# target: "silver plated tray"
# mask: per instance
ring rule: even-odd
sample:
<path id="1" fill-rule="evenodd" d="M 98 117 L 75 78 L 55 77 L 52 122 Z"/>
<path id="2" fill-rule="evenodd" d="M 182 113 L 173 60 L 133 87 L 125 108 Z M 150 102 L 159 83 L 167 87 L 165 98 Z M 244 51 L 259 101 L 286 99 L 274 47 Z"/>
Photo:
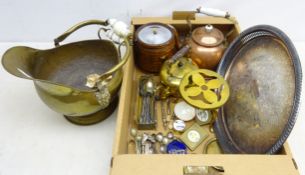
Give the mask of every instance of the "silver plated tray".
<path id="1" fill-rule="evenodd" d="M 241 33 L 230 45 L 227 49 L 218 67 L 217 72 L 223 76 L 230 86 L 230 97 L 227 103 L 219 110 L 219 114 L 214 126 L 215 133 L 224 152 L 229 153 L 264 154 L 274 154 L 281 148 L 291 131 L 295 123 L 300 99 L 302 73 L 301 66 L 297 52 L 289 38 L 281 31 L 275 27 L 264 25 L 260 25 L 248 29 Z"/>

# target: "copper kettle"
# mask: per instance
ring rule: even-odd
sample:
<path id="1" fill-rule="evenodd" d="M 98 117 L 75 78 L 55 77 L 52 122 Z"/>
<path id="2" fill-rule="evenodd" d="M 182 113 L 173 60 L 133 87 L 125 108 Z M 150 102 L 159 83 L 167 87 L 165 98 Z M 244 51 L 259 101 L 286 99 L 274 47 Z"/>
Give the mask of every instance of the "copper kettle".
<path id="1" fill-rule="evenodd" d="M 221 58 L 226 47 L 224 34 L 218 29 L 211 25 L 206 25 L 203 27 L 199 27 L 195 29 L 192 33 L 190 38 L 186 41 L 191 47 L 190 51 L 188 56 L 201 68 L 208 69 L 216 69 L 217 66 Z"/>

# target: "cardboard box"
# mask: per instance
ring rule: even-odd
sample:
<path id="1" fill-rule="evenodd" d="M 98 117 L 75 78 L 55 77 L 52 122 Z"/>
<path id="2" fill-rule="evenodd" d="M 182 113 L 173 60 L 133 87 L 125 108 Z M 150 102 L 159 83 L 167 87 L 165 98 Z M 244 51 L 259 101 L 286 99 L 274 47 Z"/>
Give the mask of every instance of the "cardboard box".
<path id="1" fill-rule="evenodd" d="M 113 156 L 111 162 L 111 175 L 183 175 L 183 166 L 223 166 L 224 170 L 224 175 L 299 175 L 297 167 L 292 157 L 288 144 L 286 143 L 277 155 L 249 155 L 245 154 L 241 155 L 225 154 L 213 155 L 201 154 L 202 147 L 197 148 L 193 153 L 197 154 L 175 155 L 165 154 L 143 155 L 135 154 L 130 141 L 132 139 L 129 133 L 130 128 L 135 126 L 135 118 L 137 107 L 137 101 L 138 77 L 143 73 L 137 69 L 134 62 L 133 54 L 125 67 L 124 77 L 121 89 L 119 106 L 117 118 L 116 133 L 113 152 Z M 236 20 L 230 20 L 222 18 L 210 17 L 201 17 L 191 21 L 194 27 L 206 24 L 212 24 L 216 27 L 224 32 L 225 34 L 233 30 L 232 34 L 227 38 L 230 43 L 240 32 L 239 26 Z M 132 18 L 132 25 L 134 30 L 143 24 L 151 22 L 159 22 L 174 25 L 179 33 L 184 33 L 188 30 L 186 20 L 174 20 L 169 17 L 167 18 Z M 160 114 L 158 117 L 158 125 L 156 133 L 163 130 Z"/>

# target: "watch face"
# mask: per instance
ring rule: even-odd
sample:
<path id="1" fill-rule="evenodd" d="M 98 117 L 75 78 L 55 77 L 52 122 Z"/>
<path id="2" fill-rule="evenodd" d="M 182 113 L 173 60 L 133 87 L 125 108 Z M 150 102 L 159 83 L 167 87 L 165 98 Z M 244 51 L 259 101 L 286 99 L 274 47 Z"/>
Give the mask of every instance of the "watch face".
<path id="1" fill-rule="evenodd" d="M 196 113 L 197 117 L 200 121 L 205 122 L 207 122 L 209 119 L 209 115 L 207 110 L 198 110 L 197 108 Z"/>
<path id="2" fill-rule="evenodd" d="M 195 123 L 183 133 L 180 139 L 185 143 L 190 150 L 194 151 L 203 141 L 205 139 L 208 137 L 208 132 L 202 128 L 202 127 Z"/>
<path id="3" fill-rule="evenodd" d="M 192 131 L 189 131 L 187 135 L 189 140 L 190 140 L 190 141 L 195 143 L 199 141 L 201 137 L 198 131 L 194 130 L 190 130 Z"/>
<path id="4" fill-rule="evenodd" d="M 201 125 L 209 123 L 211 119 L 211 112 L 208 110 L 196 109 L 196 116 L 197 122 Z"/>

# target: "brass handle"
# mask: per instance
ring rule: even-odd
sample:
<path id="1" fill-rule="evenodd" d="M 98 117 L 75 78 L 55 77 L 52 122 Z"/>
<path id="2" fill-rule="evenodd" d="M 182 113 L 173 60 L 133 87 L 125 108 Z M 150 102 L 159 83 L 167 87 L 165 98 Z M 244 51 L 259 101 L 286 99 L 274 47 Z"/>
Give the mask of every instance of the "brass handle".
<path id="1" fill-rule="evenodd" d="M 100 79 L 101 81 L 105 79 L 112 74 L 122 67 L 127 61 L 129 56 L 130 56 L 131 46 L 129 41 L 129 37 L 130 35 L 128 36 L 123 38 L 124 41 L 123 41 L 125 44 L 126 50 L 125 54 L 121 60 L 122 60 L 121 62 L 108 71 L 102 75 L 101 75 Z"/>
<path id="2" fill-rule="evenodd" d="M 79 23 L 75 25 L 69 29 L 61 35 L 55 39 L 54 40 L 55 46 L 59 46 L 59 43 L 66 39 L 68 36 L 77 30 L 85 26 L 90 25 L 98 25 L 107 26 L 108 24 L 108 22 L 103 20 L 88 20 Z M 115 66 L 105 73 L 101 75 L 99 75 L 98 82 L 102 81 L 106 79 L 112 74 L 122 67 L 127 61 L 128 57 L 129 57 L 131 48 L 129 40 L 130 35 L 127 36 L 122 38 L 125 46 L 126 46 L 126 51 L 124 56 L 123 57 L 121 62 Z"/>
<path id="3" fill-rule="evenodd" d="M 108 89 L 108 83 L 107 81 L 109 77 L 111 80 L 111 75 L 122 67 L 127 61 L 130 55 L 131 46 L 130 45 L 128 38 L 129 34 L 128 36 L 123 38 L 126 47 L 126 51 L 124 57 L 123 57 L 121 62 L 102 75 L 98 75 L 98 77 L 93 82 L 93 86 L 90 87 L 92 88 L 96 88 L 96 96 L 97 100 L 103 109 L 109 106 L 110 102 L 110 96 L 111 96 Z M 90 74 L 87 78 L 87 85 L 90 78 Z"/>
<path id="4" fill-rule="evenodd" d="M 59 42 L 62 42 L 64 40 L 71 34 L 77 30 L 85 26 L 90 25 L 94 25 L 92 24 L 106 26 L 107 24 L 107 22 L 106 21 L 98 20 L 86 20 L 88 21 L 84 21 L 77 24 L 72 27 L 65 32 L 61 35 L 58 37 L 54 39 L 54 43 L 56 47 L 59 46 Z"/>
<path id="5" fill-rule="evenodd" d="M 96 25 L 100 25 L 104 27 L 108 27 L 111 29 L 113 29 L 115 34 L 123 38 L 123 42 L 119 44 L 121 45 L 125 45 L 126 49 L 125 54 L 121 59 L 121 61 L 117 65 L 113 67 L 105 73 L 100 75 L 96 74 L 92 74 L 88 76 L 87 77 L 87 82 L 86 86 L 95 89 L 96 93 L 95 95 L 96 95 L 97 100 L 102 107 L 102 109 L 106 108 L 110 103 L 111 94 L 110 93 L 108 89 L 108 80 L 112 79 L 111 78 L 111 75 L 122 67 L 127 61 L 130 55 L 131 49 L 129 39 L 131 35 L 130 33 L 125 34 L 127 35 L 122 35 L 120 29 L 121 25 L 122 27 L 122 22 L 120 22 L 116 25 L 112 23 L 108 19 L 107 21 L 97 20 L 88 20 L 79 23 L 75 25 L 69 29 L 64 33 L 55 39 L 54 38 L 55 47 L 59 46 L 59 42 L 61 42 L 65 39 L 71 34 L 82 27 L 89 25 L 95 24 Z"/>

